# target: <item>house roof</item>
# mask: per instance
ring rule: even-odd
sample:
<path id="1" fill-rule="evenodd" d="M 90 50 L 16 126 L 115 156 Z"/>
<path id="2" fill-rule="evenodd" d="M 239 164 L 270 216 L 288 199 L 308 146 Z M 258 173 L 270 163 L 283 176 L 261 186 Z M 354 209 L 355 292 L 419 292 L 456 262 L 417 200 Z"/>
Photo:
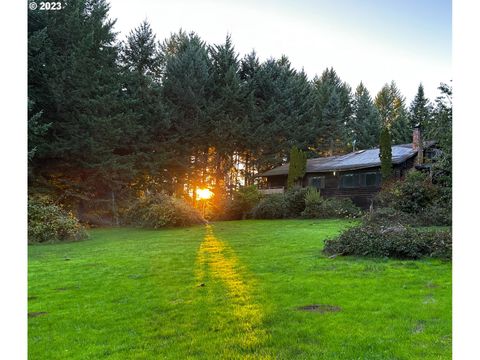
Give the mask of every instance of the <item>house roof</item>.
<path id="1" fill-rule="evenodd" d="M 307 159 L 306 173 L 328 172 L 339 171 L 354 170 L 366 168 L 376 167 L 380 166 L 379 148 L 374 148 L 376 149 L 360 150 L 343 155 L 317 158 Z M 417 151 L 412 149 L 412 144 L 392 145 L 392 164 L 399 164 L 416 155 Z M 261 176 L 288 175 L 289 164 L 288 163 L 274 168 L 258 175 Z M 431 147 L 434 143 L 430 141 L 425 143 L 424 148 Z"/>

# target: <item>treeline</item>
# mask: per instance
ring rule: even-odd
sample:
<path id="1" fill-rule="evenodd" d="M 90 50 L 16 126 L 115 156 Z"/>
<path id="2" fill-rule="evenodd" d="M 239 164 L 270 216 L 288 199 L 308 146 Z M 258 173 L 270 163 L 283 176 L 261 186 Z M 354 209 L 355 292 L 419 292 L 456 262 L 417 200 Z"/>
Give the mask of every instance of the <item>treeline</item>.
<path id="1" fill-rule="evenodd" d="M 187 197 L 201 187 L 212 187 L 217 199 L 225 198 L 242 184 L 254 184 L 256 174 L 284 162 L 293 146 L 308 152 L 308 157 L 335 154 L 377 146 L 381 127 L 388 127 L 393 144 L 411 142 L 411 126 L 420 122 L 426 129 L 435 129 L 435 107 L 424 97 L 422 85 L 409 108 L 394 82 L 386 84 L 374 100 L 362 82 L 353 90 L 331 67 L 311 81 L 303 71 L 295 70 L 286 56 L 261 62 L 253 51 L 242 57 L 236 52 L 230 36 L 221 44 L 207 44 L 197 34 L 180 31 L 159 42 L 146 20 L 130 32 L 124 41 L 118 41 L 113 28 L 115 22 L 109 18 L 109 4 L 103 0 L 73 0 L 61 11 L 30 11 L 28 21 L 29 149 L 30 191 L 53 193 L 62 202 L 73 204 L 79 209 L 92 206 L 94 199 L 114 202 L 140 192 L 162 192 Z"/>

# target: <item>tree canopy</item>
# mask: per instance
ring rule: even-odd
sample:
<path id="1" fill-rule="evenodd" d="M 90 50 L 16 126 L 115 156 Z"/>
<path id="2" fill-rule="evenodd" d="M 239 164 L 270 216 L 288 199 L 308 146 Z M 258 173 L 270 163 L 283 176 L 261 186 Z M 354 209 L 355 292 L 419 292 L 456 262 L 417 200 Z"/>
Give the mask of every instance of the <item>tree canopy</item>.
<path id="1" fill-rule="evenodd" d="M 422 122 L 429 130 L 429 135 L 439 138 L 446 147 L 449 141 L 434 129 L 449 127 L 448 108 L 444 99 L 437 100 L 435 108 L 430 108 L 421 86 L 408 112 L 403 97 L 394 82 L 385 85 L 373 101 L 364 83 L 360 83 L 354 93 L 333 68 L 327 68 L 317 77 L 309 79 L 305 72 L 294 68 L 286 55 L 261 61 L 254 51 L 243 56 L 237 53 L 231 35 L 219 44 L 207 44 L 197 33 L 180 30 L 159 41 L 146 19 L 121 40 L 112 28 L 116 22 L 109 17 L 109 6 L 106 0 L 72 0 L 61 12 L 30 12 L 28 16 L 29 178 L 32 191 L 40 189 L 77 208 L 91 207 L 97 201 L 118 201 L 140 193 L 164 192 L 194 201 L 196 188 L 207 187 L 213 190 L 218 201 L 223 201 L 241 186 L 256 183 L 256 174 L 286 162 L 293 154 L 291 148 L 303 149 L 302 156 L 309 157 L 341 154 L 357 149 L 373 148 L 379 145 L 380 129 L 387 128 L 393 144 L 411 141 L 411 123 Z"/>

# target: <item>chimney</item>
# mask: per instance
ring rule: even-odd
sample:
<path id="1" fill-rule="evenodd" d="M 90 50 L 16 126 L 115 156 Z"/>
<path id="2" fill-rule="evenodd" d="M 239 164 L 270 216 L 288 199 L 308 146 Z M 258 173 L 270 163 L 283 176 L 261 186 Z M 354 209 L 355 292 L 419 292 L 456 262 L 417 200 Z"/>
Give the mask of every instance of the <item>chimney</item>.
<path id="1" fill-rule="evenodd" d="M 414 127 L 413 132 L 413 134 L 412 149 L 418 152 L 417 153 L 415 164 L 422 164 L 423 162 L 423 141 L 421 136 L 421 132 L 420 125 L 418 124 Z"/>

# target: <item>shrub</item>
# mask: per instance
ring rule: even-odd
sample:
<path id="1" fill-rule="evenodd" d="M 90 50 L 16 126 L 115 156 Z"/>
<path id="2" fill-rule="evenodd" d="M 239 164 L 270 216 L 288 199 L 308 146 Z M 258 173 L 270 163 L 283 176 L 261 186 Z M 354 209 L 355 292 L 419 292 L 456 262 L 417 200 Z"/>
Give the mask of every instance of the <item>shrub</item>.
<path id="1" fill-rule="evenodd" d="M 422 226 L 433 226 L 435 225 L 440 226 L 451 226 L 452 222 L 452 215 L 451 208 L 445 207 L 438 204 L 434 204 L 425 208 L 423 212 L 419 216 L 419 220 Z"/>
<path id="2" fill-rule="evenodd" d="M 273 194 L 265 197 L 253 208 L 252 213 L 253 218 L 258 219 L 280 219 L 285 217 L 287 210 L 287 204 L 285 196 L 282 194 Z"/>
<path id="3" fill-rule="evenodd" d="M 378 208 L 371 212 L 365 215 L 364 220 L 365 224 L 376 225 L 398 225 L 400 224 L 413 226 L 414 225 L 419 225 L 418 221 L 415 216 L 395 209 L 390 207 L 383 208 Z"/>
<path id="4" fill-rule="evenodd" d="M 165 227 L 173 227 L 186 226 L 203 223 L 204 220 L 199 211 L 184 201 L 164 194 L 158 194 L 143 197 L 136 199 L 132 205 L 125 211 L 124 220 L 125 224 L 154 229 Z"/>
<path id="5" fill-rule="evenodd" d="M 28 243 L 35 243 L 53 242 L 79 240 L 84 239 L 88 237 L 85 228 L 81 225 L 76 217 L 71 213 L 45 199 L 33 198 L 29 198 L 28 203 Z"/>
<path id="6" fill-rule="evenodd" d="M 285 194 L 286 210 L 285 217 L 300 217 L 302 212 L 305 210 L 306 205 L 305 200 L 307 189 L 302 188 L 298 187 L 295 187 L 288 190 Z"/>
<path id="7" fill-rule="evenodd" d="M 260 219 L 275 219 L 296 217 L 301 216 L 305 218 L 346 218 L 350 217 L 353 218 L 361 215 L 361 210 L 348 198 L 341 199 L 333 198 L 324 199 L 320 197 L 320 193 L 315 189 L 311 188 L 307 189 L 298 188 L 294 188 L 283 194 L 275 194 L 269 195 L 264 198 L 253 208 L 252 213 L 253 218 Z"/>
<path id="8" fill-rule="evenodd" d="M 410 171 L 404 180 L 394 182 L 385 187 L 377 196 L 375 200 L 376 206 L 382 207 L 393 208 L 401 213 L 415 215 L 410 220 L 410 225 L 423 225 L 427 226 L 434 225 L 451 225 L 451 189 L 443 187 L 437 186 L 431 183 L 426 174 L 418 171 Z M 400 216 L 405 219 L 405 214 Z"/>
<path id="9" fill-rule="evenodd" d="M 322 202 L 321 201 L 321 196 L 320 191 L 315 188 L 311 187 L 309 187 L 306 192 L 305 197 L 305 204 L 306 206 L 310 206 L 314 204 Z"/>
<path id="10" fill-rule="evenodd" d="M 376 198 L 377 205 L 384 207 L 392 207 L 400 211 L 411 214 L 416 214 L 420 213 L 435 202 L 440 196 L 439 188 L 432 184 L 428 179 L 426 174 L 418 171 L 409 171 L 404 180 L 402 180 L 393 182 L 383 189 Z"/>
<path id="11" fill-rule="evenodd" d="M 348 198 L 322 198 L 311 193 L 308 196 L 308 201 L 306 198 L 306 206 L 301 215 L 305 218 L 330 218 L 334 217 L 347 218 L 354 218 L 361 215 L 361 210 Z"/>
<path id="12" fill-rule="evenodd" d="M 388 227 L 369 225 L 357 226 L 346 231 L 337 238 L 325 241 L 324 253 L 328 254 L 355 255 L 359 256 L 388 257 L 404 259 L 417 259 L 423 257 L 437 257 L 447 259 L 451 259 L 452 244 L 451 231 L 422 231 L 408 227 L 400 226 L 392 226 Z"/>
<path id="13" fill-rule="evenodd" d="M 226 219 L 245 219 L 250 213 L 254 207 L 260 200 L 262 195 L 258 190 L 256 186 L 253 185 L 249 186 L 245 186 L 234 192 L 232 200 L 228 202 L 225 206 L 225 213 L 219 218 Z"/>

